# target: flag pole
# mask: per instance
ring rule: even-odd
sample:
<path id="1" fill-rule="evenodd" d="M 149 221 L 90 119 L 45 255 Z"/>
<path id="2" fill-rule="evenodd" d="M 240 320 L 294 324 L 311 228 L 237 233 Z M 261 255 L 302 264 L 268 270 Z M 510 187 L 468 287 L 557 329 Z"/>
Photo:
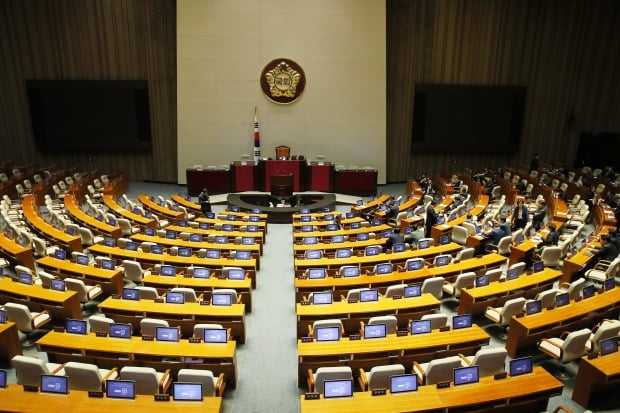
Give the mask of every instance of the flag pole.
<path id="1" fill-rule="evenodd" d="M 258 120 L 257 113 L 257 108 L 255 105 L 254 110 L 254 162 L 257 164 L 260 158 L 260 137 Z"/>

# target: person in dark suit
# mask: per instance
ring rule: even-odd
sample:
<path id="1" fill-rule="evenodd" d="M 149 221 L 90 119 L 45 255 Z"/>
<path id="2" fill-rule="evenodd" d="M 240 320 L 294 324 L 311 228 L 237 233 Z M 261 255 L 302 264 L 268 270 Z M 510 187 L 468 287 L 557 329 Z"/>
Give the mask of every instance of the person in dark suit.
<path id="1" fill-rule="evenodd" d="M 431 234 L 431 230 L 433 226 L 437 223 L 439 216 L 435 209 L 436 204 L 437 206 L 437 201 L 433 200 L 427 208 L 426 214 L 425 227 L 425 236 L 430 238 Z"/>
<path id="2" fill-rule="evenodd" d="M 547 236 L 542 244 L 545 246 L 557 246 L 559 241 L 560 235 L 554 223 L 549 223 L 547 226 L 549 232 Z"/>
<path id="3" fill-rule="evenodd" d="M 386 244 L 385 244 L 387 249 L 391 249 L 393 245 L 399 243 L 403 243 L 405 242 L 405 238 L 400 232 L 400 228 L 396 227 L 396 229 L 395 227 L 387 240 L 386 239 Z"/>
<path id="4" fill-rule="evenodd" d="M 209 196 L 208 191 L 205 187 L 199 195 L 198 198 L 199 204 L 201 208 L 202 213 L 205 214 L 208 212 L 212 212 L 212 210 Z"/>
<path id="5" fill-rule="evenodd" d="M 539 231 L 542 227 L 543 222 L 546 216 L 546 209 L 545 202 L 544 200 L 540 200 L 539 202 L 538 200 L 537 208 L 532 217 L 532 227 L 537 231 Z"/>
<path id="6" fill-rule="evenodd" d="M 495 228 L 482 234 L 486 239 L 483 243 L 485 249 L 488 244 L 494 245 L 498 245 L 500 240 L 504 237 L 510 235 L 510 229 L 507 223 L 505 217 L 501 217 L 499 223 L 500 224 L 496 224 Z"/>
<path id="7" fill-rule="evenodd" d="M 528 208 L 524 204 L 523 199 L 519 198 L 516 205 L 513 209 L 512 220 L 513 225 L 512 226 L 512 230 L 523 229 L 529 221 L 529 212 Z"/>
<path id="8" fill-rule="evenodd" d="M 601 235 L 601 240 L 602 246 L 594 258 L 593 262 L 597 262 L 600 260 L 612 261 L 614 259 L 618 256 L 620 252 L 616 246 L 611 242 L 612 238 L 607 234 Z"/>

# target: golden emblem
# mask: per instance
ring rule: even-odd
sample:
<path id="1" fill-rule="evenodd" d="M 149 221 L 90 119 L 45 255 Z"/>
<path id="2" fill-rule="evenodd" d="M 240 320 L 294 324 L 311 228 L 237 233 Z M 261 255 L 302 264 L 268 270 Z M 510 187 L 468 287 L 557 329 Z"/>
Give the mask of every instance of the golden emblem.
<path id="1" fill-rule="evenodd" d="M 264 67 L 261 77 L 261 87 L 266 97 L 275 103 L 286 104 L 291 103 L 297 99 L 303 91 L 305 86 L 305 76 L 303 71 L 299 65 L 289 59 L 281 58 L 272 61 Z"/>

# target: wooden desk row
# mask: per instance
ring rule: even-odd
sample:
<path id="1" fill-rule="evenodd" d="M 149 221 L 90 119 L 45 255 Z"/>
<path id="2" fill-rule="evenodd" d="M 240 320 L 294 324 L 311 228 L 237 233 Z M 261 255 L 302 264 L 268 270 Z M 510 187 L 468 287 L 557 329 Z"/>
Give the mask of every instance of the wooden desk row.
<path id="1" fill-rule="evenodd" d="M 593 393 L 604 388 L 608 384 L 617 383 L 620 379 L 620 352 L 615 353 L 599 357 L 591 360 L 586 357 L 582 357 L 580 361 L 574 388 L 573 390 L 572 399 L 584 407 L 587 407 Z M 611 392 L 603 396 L 607 399 L 614 398 Z"/>
<path id="2" fill-rule="evenodd" d="M 557 337 L 565 330 L 572 331 L 586 327 L 590 328 L 605 318 L 617 318 L 620 313 L 620 288 L 616 288 L 577 302 L 573 301 L 568 305 L 550 310 L 544 309 L 540 313 L 518 318 L 514 316 L 510 320 L 506 344 L 506 348 L 510 357 L 516 357 L 521 349 L 527 346 L 532 345 L 544 337 Z"/>
<path id="3" fill-rule="evenodd" d="M 122 229 L 118 226 L 113 226 L 105 222 L 97 220 L 97 219 L 87 214 L 80 208 L 78 200 L 71 193 L 64 196 L 64 204 L 66 209 L 71 216 L 82 225 L 91 229 L 96 233 L 100 233 L 115 238 L 120 238 L 122 235 Z"/>
<path id="4" fill-rule="evenodd" d="M 326 242 L 319 242 L 316 244 L 305 244 L 302 242 L 293 244 L 293 249 L 295 254 L 303 253 L 303 251 L 310 250 L 316 250 L 331 251 L 332 253 L 337 249 L 345 248 L 346 249 L 351 249 L 354 251 L 363 251 L 366 246 L 377 245 L 383 246 L 387 241 L 387 238 L 380 237 L 362 241 L 352 240 L 346 240 L 345 242 L 341 243 Z"/>
<path id="5" fill-rule="evenodd" d="M 176 211 L 167 207 L 168 206 L 163 206 L 157 203 L 146 194 L 138 194 L 138 201 L 143 205 L 145 209 L 153 213 L 159 217 L 164 218 L 170 221 L 175 223 L 182 219 L 184 219 L 185 215 L 182 211 Z"/>
<path id="6" fill-rule="evenodd" d="M 200 234 L 204 236 L 225 236 L 229 237 L 231 243 L 235 237 L 254 237 L 258 243 L 263 244 L 265 243 L 265 233 L 262 231 L 253 232 L 249 231 L 226 231 L 210 229 L 205 229 L 195 228 L 191 226 L 186 227 L 175 225 L 170 225 L 165 228 L 167 230 L 173 230 L 179 233 L 184 232 Z"/>
<path id="7" fill-rule="evenodd" d="M 60 320 L 67 318 L 82 319 L 81 307 L 78 294 L 74 291 L 67 291 L 63 292 L 51 290 L 38 285 L 29 285 L 17 282 L 7 277 L 4 277 L 0 279 L 0 300 L 2 303 L 11 302 L 26 305 L 31 311 L 38 312 L 45 310 L 49 311 L 53 319 Z"/>
<path id="8" fill-rule="evenodd" d="M 237 379 L 236 368 L 236 341 L 229 341 L 225 344 L 197 343 L 191 343 L 183 338 L 178 342 L 144 341 L 141 337 L 121 338 L 98 337 L 93 333 L 83 335 L 51 331 L 37 341 L 38 351 L 47 352 L 49 361 L 57 363 L 63 363 L 69 361 L 76 361 L 96 364 L 101 368 L 110 368 L 128 365 L 153 367 L 159 371 L 170 369 L 172 377 L 176 377 L 178 370 L 185 368 L 208 369 L 213 371 L 214 375 L 225 373 L 227 385 L 235 387 Z"/>
<path id="9" fill-rule="evenodd" d="M 8 320 L 5 324 L 0 324 L 0 360 L 3 360 L 8 363 L 15 355 L 22 355 L 22 350 L 19 338 L 17 327 L 15 323 Z"/>
<path id="10" fill-rule="evenodd" d="M 27 267 L 33 271 L 35 271 L 34 256 L 33 251 L 31 247 L 23 247 L 16 242 L 16 240 L 7 238 L 4 232 L 0 232 L 0 252 L 8 259 L 17 261 L 18 263 Z"/>
<path id="11" fill-rule="evenodd" d="M 295 232 L 293 233 L 294 241 L 304 237 L 315 236 L 322 240 L 331 240 L 332 236 L 336 235 L 353 236 L 360 233 L 380 233 L 385 230 L 392 230 L 392 226 L 385 224 L 375 226 L 358 228 L 354 229 L 341 229 L 333 231 L 327 231 Z"/>
<path id="12" fill-rule="evenodd" d="M 298 338 L 308 335 L 308 328 L 314 321 L 334 318 L 342 320 L 345 331 L 345 335 L 356 334 L 360 332 L 360 321 L 367 322 L 370 317 L 385 315 L 396 315 L 399 329 L 407 329 L 409 319 L 419 319 L 422 315 L 430 313 L 434 310 L 439 310 L 441 302 L 431 294 L 426 293 L 418 297 L 396 299 L 388 298 L 381 298 L 375 302 L 362 302 L 350 303 L 346 301 L 335 301 L 331 304 L 317 305 L 306 305 L 296 304 L 297 324 L 297 334 Z"/>
<path id="13" fill-rule="evenodd" d="M 361 215 L 364 211 L 378 206 L 385 203 L 391 199 L 391 195 L 383 194 L 372 200 L 361 205 L 352 206 L 351 211 L 357 216 Z"/>
<path id="14" fill-rule="evenodd" d="M 122 207 L 116 200 L 115 196 L 110 193 L 104 193 L 103 198 L 104 203 L 112 212 L 118 216 L 125 218 L 137 225 L 144 227 L 157 228 L 157 221 L 152 218 L 148 218 L 141 215 L 137 214 Z"/>
<path id="15" fill-rule="evenodd" d="M 350 366 L 355 373 L 360 367 L 369 370 L 372 366 L 398 363 L 402 364 L 409 370 L 413 362 L 427 362 L 435 358 L 441 358 L 459 354 L 472 355 L 482 346 L 489 343 L 490 337 L 484 330 L 476 325 L 468 328 L 446 331 L 433 330 L 431 333 L 398 337 L 394 334 L 389 335 L 385 338 L 373 339 L 349 340 L 345 338 L 338 341 L 326 342 L 303 342 L 298 339 L 298 374 L 299 386 L 304 383 L 309 368 L 315 371 L 318 367 L 327 366 Z"/>
<path id="16" fill-rule="evenodd" d="M 70 390 L 68 395 L 62 395 L 43 393 L 24 392 L 22 385 L 11 384 L 6 389 L 0 389 L 0 402 L 3 411 L 14 412 L 41 413 L 39 412 L 62 413 L 69 411 L 97 412 L 117 410 L 148 413 L 159 410 L 185 412 L 217 413 L 221 411 L 222 397 L 205 397 L 202 402 L 158 402 L 150 395 L 136 395 L 135 400 L 110 399 L 105 397 L 101 398 L 88 398 L 88 391 Z"/>
<path id="17" fill-rule="evenodd" d="M 69 234 L 56 228 L 52 225 L 46 222 L 38 213 L 38 207 L 35 201 L 34 195 L 28 195 L 22 199 L 22 208 L 25 219 L 40 233 L 46 238 L 72 251 L 82 251 L 82 245 L 80 236 L 69 235 Z"/>
<path id="18" fill-rule="evenodd" d="M 96 267 L 93 265 L 81 265 L 69 260 L 61 260 L 51 256 L 45 256 L 36 261 L 39 267 L 61 278 L 65 278 L 69 277 L 82 279 L 86 285 L 94 285 L 99 284 L 104 292 L 111 294 L 120 294 L 124 285 L 123 276 L 123 272 L 119 269 L 108 270 Z"/>
<path id="19" fill-rule="evenodd" d="M 372 392 L 355 392 L 353 397 L 332 399 L 306 400 L 300 395 L 300 412 L 305 413 L 320 413 L 328 411 L 332 413 L 346 413 L 354 411 L 358 413 L 372 413 L 380 411 L 384 413 L 396 413 L 413 411 L 420 412 L 434 412 L 449 413 L 453 412 L 522 411 L 545 411 L 550 397 L 561 393 L 563 384 L 541 367 L 534 367 L 532 374 L 506 378 L 497 382 L 492 376 L 482 377 L 479 383 L 439 389 L 434 385 L 420 386 L 417 392 L 372 396 Z"/>
<path id="20" fill-rule="evenodd" d="M 230 329 L 232 337 L 241 344 L 245 343 L 245 304 L 235 304 L 228 306 L 201 305 L 200 303 L 169 304 L 164 302 L 160 303 L 144 299 L 136 301 L 132 300 L 115 299 L 110 297 L 103 301 L 98 306 L 102 313 L 118 322 L 132 324 L 134 332 L 140 332 L 140 321 L 145 317 L 167 320 L 171 326 L 180 326 L 183 337 L 192 337 L 195 324 L 208 323 L 222 324 L 224 328 Z"/>

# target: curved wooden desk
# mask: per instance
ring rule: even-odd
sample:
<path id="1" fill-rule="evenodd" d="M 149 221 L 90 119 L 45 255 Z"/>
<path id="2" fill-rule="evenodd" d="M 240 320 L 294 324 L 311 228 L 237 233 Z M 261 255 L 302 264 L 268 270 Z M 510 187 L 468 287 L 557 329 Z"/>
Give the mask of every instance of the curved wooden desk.
<path id="1" fill-rule="evenodd" d="M 0 325 L 0 360 L 10 362 L 15 355 L 22 355 L 22 349 L 19 338 L 16 323 L 9 321 Z M 2 396 L 0 394 L 0 400 L 2 400 Z"/>
<path id="2" fill-rule="evenodd" d="M 67 318 L 81 319 L 82 315 L 81 306 L 77 292 L 73 291 L 60 292 L 44 288 L 40 285 L 28 285 L 13 281 L 9 277 L 4 277 L 0 279 L 0 297 L 3 302 L 12 302 L 25 305 L 32 311 L 39 312 L 43 310 L 48 310 L 53 319 L 60 320 Z"/>
<path id="3" fill-rule="evenodd" d="M 64 204 L 66 209 L 73 218 L 78 221 L 84 226 L 93 230 L 97 233 L 101 233 L 114 238 L 118 238 L 122 236 L 122 232 L 120 226 L 112 226 L 105 222 L 100 221 L 84 212 L 80 207 L 74 196 L 68 193 L 64 198 Z"/>
<path id="4" fill-rule="evenodd" d="M 584 407 L 588 406 L 592 393 L 597 390 L 601 389 L 606 385 L 612 383 L 617 383 L 620 379 L 620 352 L 603 356 L 590 360 L 586 357 L 581 358 L 573 392 L 572 399 Z M 608 398 L 613 396 L 609 393 Z"/>
<path id="5" fill-rule="evenodd" d="M 113 195 L 106 193 L 103 196 L 104 204 L 117 215 L 127 219 L 136 224 L 147 227 L 153 228 L 157 228 L 157 222 L 152 218 L 147 218 L 141 215 L 132 212 L 122 207 L 116 200 Z"/>
<path id="6" fill-rule="evenodd" d="M 37 206 L 33 195 L 28 195 L 22 199 L 22 209 L 24 216 L 28 222 L 44 236 L 52 241 L 61 245 L 71 251 L 82 251 L 81 237 L 70 235 L 56 228 L 52 225 L 46 222 L 38 213 L 38 206 Z"/>
<path id="7" fill-rule="evenodd" d="M 163 206 L 157 203 L 146 194 L 138 194 L 138 201 L 148 210 L 155 214 L 159 217 L 164 217 L 171 220 L 175 222 L 183 218 L 185 214 L 181 211 L 176 211 L 167 207 L 168 206 Z"/>
<path id="8" fill-rule="evenodd" d="M 34 272 L 35 271 L 34 256 L 33 251 L 31 247 L 23 247 L 14 240 L 6 237 L 4 232 L 0 232 L 0 249 L 7 258 L 12 259 L 18 262 L 18 263 L 27 267 Z"/>
<path id="9" fill-rule="evenodd" d="M 348 236 L 355 235 L 361 233 L 379 233 L 385 230 L 392 230 L 391 226 L 386 224 L 382 224 L 377 226 L 364 227 L 353 229 L 343 229 L 332 231 L 322 231 L 300 232 L 296 232 L 292 234 L 295 240 L 305 237 L 312 236 L 320 237 L 322 239 L 331 239 L 332 236 L 337 235 L 341 235 Z M 307 225 L 312 225 L 311 221 L 309 224 Z"/>
<path id="10" fill-rule="evenodd" d="M 109 294 L 121 294 L 124 283 L 121 269 L 108 270 L 96 267 L 92 265 L 81 265 L 69 260 L 61 260 L 51 256 L 46 256 L 37 260 L 37 264 L 50 272 L 63 278 L 68 277 L 79 278 L 84 280 L 85 284 L 89 285 L 100 284 L 103 290 Z"/>

